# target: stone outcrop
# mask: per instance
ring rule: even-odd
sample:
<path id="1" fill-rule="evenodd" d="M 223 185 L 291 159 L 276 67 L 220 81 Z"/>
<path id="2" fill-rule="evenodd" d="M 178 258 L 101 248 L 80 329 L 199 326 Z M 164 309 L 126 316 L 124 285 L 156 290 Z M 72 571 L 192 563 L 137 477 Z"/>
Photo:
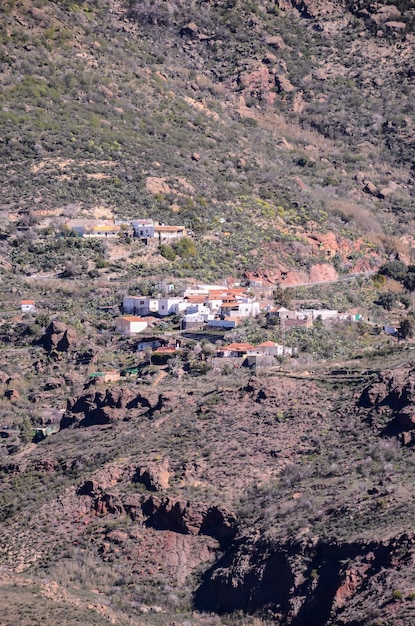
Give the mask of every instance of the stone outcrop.
<path id="1" fill-rule="evenodd" d="M 287 47 L 286 46 L 282 37 L 278 35 L 274 35 L 272 36 L 268 36 L 265 41 L 266 44 L 278 50 L 283 50 Z"/>
<path id="2" fill-rule="evenodd" d="M 347 611 L 352 607 L 358 610 L 359 594 L 363 589 L 373 595 L 375 605 L 384 607 L 388 604 L 382 597 L 389 578 L 393 580 L 395 566 L 413 561 L 415 551 L 415 536 L 404 535 L 382 542 L 337 543 L 333 541 L 305 544 L 290 542 L 283 543 L 264 537 L 243 537 L 226 552 L 208 572 L 195 594 L 195 604 L 199 610 L 215 612 L 222 614 L 239 610 L 246 613 L 254 613 L 266 609 L 277 623 L 283 622 L 295 626 L 319 626 L 330 623 L 352 624 L 357 622 L 347 620 Z"/>
<path id="3" fill-rule="evenodd" d="M 372 423 L 376 423 L 380 415 L 386 414 L 390 419 L 384 433 L 397 436 L 403 445 L 415 446 L 415 370 L 402 370 L 393 372 L 387 371 L 379 373 L 378 378 L 363 390 L 358 400 L 358 406 L 366 409 Z"/>
<path id="4" fill-rule="evenodd" d="M 138 467 L 133 478 L 133 482 L 144 484 L 149 491 L 163 491 L 168 489 L 170 475 L 168 462 L 166 459 L 163 463 L 157 463 L 151 462 L 145 465 Z"/>
<path id="5" fill-rule="evenodd" d="M 71 349 L 74 348 L 76 340 L 76 331 L 72 328 L 67 326 L 65 323 L 57 321 L 52 321 L 46 329 L 45 333 L 41 340 L 45 349 L 49 352 L 55 351 L 60 352 L 66 352 Z"/>
<path id="6" fill-rule="evenodd" d="M 291 93 L 295 89 L 294 87 L 289 80 L 284 74 L 279 74 L 275 76 L 275 85 L 279 92 L 287 93 Z"/>
<path id="7" fill-rule="evenodd" d="M 126 420 L 141 416 L 151 417 L 157 411 L 167 410 L 173 406 L 176 399 L 176 394 L 159 394 L 154 392 L 138 393 L 128 387 L 117 386 L 104 390 L 91 390 L 77 398 L 71 398 L 67 400 L 67 409 L 61 421 L 61 429 L 73 426 L 82 426 L 103 425 L 122 420 Z"/>
<path id="8" fill-rule="evenodd" d="M 167 497 L 162 498 L 155 496 L 148 497 L 143 495 L 120 496 L 115 493 L 109 492 L 95 479 L 87 479 L 77 489 L 77 496 L 90 498 L 90 508 L 99 516 L 128 514 L 133 521 L 140 521 L 148 527 L 158 530 L 163 530 L 188 535 L 205 535 L 210 536 L 219 541 L 222 546 L 229 545 L 236 535 L 238 527 L 235 515 L 224 508 L 217 506 L 204 507 L 202 505 Z"/>
<path id="9" fill-rule="evenodd" d="M 157 530 L 168 530 L 185 534 L 198 534 L 203 521 L 203 516 L 202 511 L 197 507 L 191 506 L 189 502 L 180 501 L 167 498 L 160 499 L 152 497 L 143 502 L 142 507 L 142 511 L 146 518 L 146 524 Z"/>

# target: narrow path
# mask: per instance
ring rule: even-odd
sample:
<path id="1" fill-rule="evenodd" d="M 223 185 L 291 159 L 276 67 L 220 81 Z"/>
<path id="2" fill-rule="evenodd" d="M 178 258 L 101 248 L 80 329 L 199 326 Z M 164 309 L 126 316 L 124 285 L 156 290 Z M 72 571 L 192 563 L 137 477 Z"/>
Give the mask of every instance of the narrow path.
<path id="1" fill-rule="evenodd" d="M 34 443 L 29 443 L 24 449 L 14 455 L 13 454 L 13 459 L 18 459 L 28 455 L 29 454 L 36 448 L 36 444 Z"/>
<path id="2" fill-rule="evenodd" d="M 153 388 L 157 386 L 161 380 L 167 376 L 167 372 L 164 370 L 160 370 L 156 377 L 154 379 L 151 384 L 152 389 Z"/>
<path id="3" fill-rule="evenodd" d="M 336 279 L 324 281 L 299 283 L 294 285 L 289 285 L 285 286 L 283 283 L 279 283 L 281 287 L 292 288 L 300 287 L 305 286 L 305 287 L 310 286 L 310 287 L 318 285 L 324 285 L 342 282 L 351 282 L 359 278 L 363 277 L 367 278 L 376 274 L 376 271 L 365 272 L 357 273 L 345 276 L 342 276 Z"/>

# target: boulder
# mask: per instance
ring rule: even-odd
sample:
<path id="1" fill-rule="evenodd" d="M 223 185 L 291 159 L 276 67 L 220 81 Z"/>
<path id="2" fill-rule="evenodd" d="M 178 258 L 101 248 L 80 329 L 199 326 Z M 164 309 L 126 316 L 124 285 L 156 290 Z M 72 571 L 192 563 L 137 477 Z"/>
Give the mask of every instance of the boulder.
<path id="1" fill-rule="evenodd" d="M 268 36 L 265 41 L 267 45 L 279 50 L 283 50 L 287 47 L 286 46 L 281 36 L 276 35 L 274 36 Z"/>
<path id="2" fill-rule="evenodd" d="M 10 388 L 12 389 L 7 389 L 4 394 L 6 398 L 8 398 L 11 402 L 15 402 L 20 399 L 20 397 L 19 393 L 16 389 Z"/>
<path id="3" fill-rule="evenodd" d="M 68 327 L 62 322 L 54 320 L 48 326 L 41 340 L 45 349 L 50 352 L 54 351 L 61 352 L 66 352 L 70 349 L 73 348 L 76 340 L 76 331 L 72 328 Z"/>
<path id="4" fill-rule="evenodd" d="M 269 52 L 263 57 L 262 62 L 265 64 L 270 65 L 274 65 L 278 60 L 278 58 L 273 53 Z"/>
<path id="5" fill-rule="evenodd" d="M 197 38 L 198 36 L 199 30 L 198 26 L 194 22 L 190 22 L 183 26 L 180 30 L 180 36 L 183 37 Z"/>
<path id="6" fill-rule="evenodd" d="M 44 390 L 47 391 L 58 389 L 62 386 L 62 381 L 59 379 L 55 378 L 51 378 L 46 381 L 44 386 Z"/>
<path id="7" fill-rule="evenodd" d="M 371 195 L 376 196 L 378 195 L 378 191 L 376 186 L 373 182 L 369 181 L 366 181 L 364 189 L 365 192 Z"/>
<path id="8" fill-rule="evenodd" d="M 168 489 L 169 483 L 170 473 L 168 469 L 168 460 L 161 463 L 150 463 L 144 466 L 138 467 L 132 481 L 134 482 L 142 484 L 150 491 L 162 491 Z"/>
<path id="9" fill-rule="evenodd" d="M 275 84 L 279 92 L 290 93 L 295 89 L 294 87 L 286 76 L 281 74 L 277 74 L 275 77 Z"/>
<path id="10" fill-rule="evenodd" d="M 396 191 L 398 187 L 397 183 L 396 183 L 392 181 L 392 182 L 389 183 L 387 187 L 383 187 L 383 188 L 379 190 L 379 198 L 384 199 Z"/>

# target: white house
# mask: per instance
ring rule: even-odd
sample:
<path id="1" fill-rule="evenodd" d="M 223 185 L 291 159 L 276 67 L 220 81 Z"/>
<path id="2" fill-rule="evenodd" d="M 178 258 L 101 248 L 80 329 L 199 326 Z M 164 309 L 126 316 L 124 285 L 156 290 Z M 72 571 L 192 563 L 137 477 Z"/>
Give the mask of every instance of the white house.
<path id="1" fill-rule="evenodd" d="M 323 321 L 337 318 L 338 314 L 338 310 L 318 309 L 303 309 L 299 312 L 311 317 L 314 322 L 318 317 Z"/>
<path id="2" fill-rule="evenodd" d="M 163 316 L 177 314 L 186 311 L 187 304 L 182 297 L 165 297 L 158 299 L 158 315 Z"/>
<path id="3" fill-rule="evenodd" d="M 146 329 L 148 325 L 146 321 L 140 317 L 132 316 L 123 316 L 118 318 L 116 324 L 116 330 L 123 334 L 128 335 L 138 333 Z"/>
<path id="4" fill-rule="evenodd" d="M 84 219 L 82 220 L 67 220 L 65 223 L 67 227 L 79 236 L 88 238 L 95 237 L 100 237 L 104 238 L 113 237 L 118 237 L 122 231 L 122 228 L 128 228 L 128 224 L 120 221 L 110 220 Z"/>
<path id="5" fill-rule="evenodd" d="M 255 301 L 234 301 L 236 302 L 223 303 L 221 307 L 221 317 L 254 317 L 258 315 L 260 311 L 260 307 L 259 302 Z"/>
<path id="6" fill-rule="evenodd" d="M 202 303 L 191 303 L 186 305 L 185 313 L 187 314 L 191 314 L 198 313 L 202 315 L 206 315 L 206 316 L 210 314 L 213 318 L 214 316 L 210 309 L 206 304 Z"/>
<path id="7" fill-rule="evenodd" d="M 258 354 L 256 347 L 248 343 L 233 343 L 222 347 L 217 350 L 217 356 L 226 358 L 231 357 L 242 357 L 248 355 Z"/>
<path id="8" fill-rule="evenodd" d="M 263 354 L 267 354 L 273 356 L 292 356 L 297 353 L 297 348 L 295 348 L 275 343 L 271 341 L 266 341 L 256 346 L 257 350 Z"/>
<path id="9" fill-rule="evenodd" d="M 183 328 L 187 328 L 192 327 L 201 326 L 210 320 L 214 319 L 214 315 L 211 313 L 193 312 L 195 313 L 186 313 L 183 317 L 182 322 Z"/>
<path id="10" fill-rule="evenodd" d="M 174 241 L 186 236 L 186 228 L 183 226 L 175 226 L 155 225 L 154 232 L 154 237 L 158 238 L 159 243 Z"/>
<path id="11" fill-rule="evenodd" d="M 126 313 L 136 313 L 140 315 L 150 315 L 158 313 L 159 302 L 157 298 L 154 298 L 142 296 L 125 296 L 123 299 L 123 311 Z"/>
<path id="12" fill-rule="evenodd" d="M 21 300 L 21 312 L 28 312 L 32 313 L 35 312 L 35 301 L 33 300 Z"/>
<path id="13" fill-rule="evenodd" d="M 153 220 L 149 219 L 138 219 L 130 221 L 134 231 L 134 236 L 143 239 L 154 238 L 155 234 L 155 224 Z"/>

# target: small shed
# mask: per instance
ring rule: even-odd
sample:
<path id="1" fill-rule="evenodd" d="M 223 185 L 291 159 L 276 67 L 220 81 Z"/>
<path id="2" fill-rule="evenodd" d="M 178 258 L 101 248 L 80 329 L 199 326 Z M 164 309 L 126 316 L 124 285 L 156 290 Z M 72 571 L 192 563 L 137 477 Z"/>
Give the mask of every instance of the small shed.
<path id="1" fill-rule="evenodd" d="M 141 317 L 133 316 L 123 316 L 117 319 L 116 329 L 123 334 L 128 335 L 138 333 L 146 329 L 148 325 L 147 321 Z"/>
<path id="2" fill-rule="evenodd" d="M 21 300 L 21 311 L 26 313 L 27 312 L 33 313 L 36 309 L 34 300 Z"/>
<path id="3" fill-rule="evenodd" d="M 34 429 L 34 434 L 33 441 L 36 443 L 48 437 L 53 434 L 57 433 L 59 430 L 59 426 L 60 425 L 56 424 L 54 425 L 50 425 L 45 427 L 37 428 Z"/>

